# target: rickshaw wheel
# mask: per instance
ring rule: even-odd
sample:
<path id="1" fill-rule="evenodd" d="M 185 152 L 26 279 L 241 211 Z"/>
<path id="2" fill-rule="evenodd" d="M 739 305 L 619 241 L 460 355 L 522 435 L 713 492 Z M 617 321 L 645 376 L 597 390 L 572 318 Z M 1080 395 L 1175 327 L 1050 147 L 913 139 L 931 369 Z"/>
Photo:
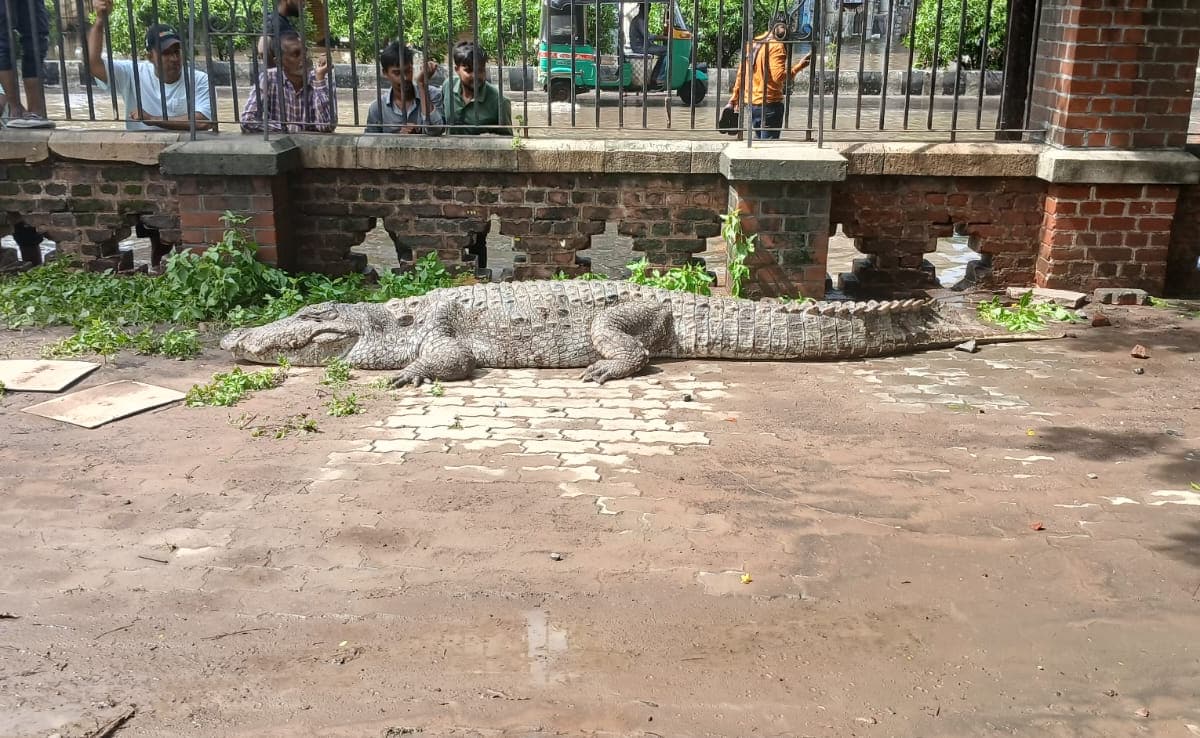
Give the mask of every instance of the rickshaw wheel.
<path id="1" fill-rule="evenodd" d="M 678 89 L 677 93 L 684 105 L 689 107 L 698 106 L 704 98 L 707 92 L 707 82 L 695 78 L 691 78 Z"/>
<path id="2" fill-rule="evenodd" d="M 552 102 L 570 102 L 572 95 L 572 90 L 573 86 L 571 80 L 560 77 L 551 79 L 549 83 L 549 100 Z"/>

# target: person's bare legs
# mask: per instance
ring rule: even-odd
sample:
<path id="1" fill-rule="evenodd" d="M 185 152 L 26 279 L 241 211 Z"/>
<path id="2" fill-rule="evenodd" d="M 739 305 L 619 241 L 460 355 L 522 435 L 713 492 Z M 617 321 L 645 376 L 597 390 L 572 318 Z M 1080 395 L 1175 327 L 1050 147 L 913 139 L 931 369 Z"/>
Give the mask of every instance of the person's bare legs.
<path id="1" fill-rule="evenodd" d="M 26 111 L 35 113 L 39 115 L 43 118 L 48 118 L 44 94 L 44 88 L 40 77 L 34 77 L 23 79 L 26 96 Z"/>
<path id="2" fill-rule="evenodd" d="M 0 87 L 3 87 L 7 96 L 7 102 L 10 107 L 9 118 L 20 118 L 24 113 L 24 109 L 21 104 L 21 99 L 17 82 L 17 75 L 15 69 L 0 71 Z"/>

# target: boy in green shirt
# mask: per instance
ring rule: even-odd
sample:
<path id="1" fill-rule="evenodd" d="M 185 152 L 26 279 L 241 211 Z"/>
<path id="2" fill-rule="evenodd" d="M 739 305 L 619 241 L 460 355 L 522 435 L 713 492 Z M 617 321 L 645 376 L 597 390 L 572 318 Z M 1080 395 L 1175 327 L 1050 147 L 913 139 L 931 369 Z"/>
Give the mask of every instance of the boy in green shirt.
<path id="1" fill-rule="evenodd" d="M 444 118 L 451 134 L 477 135 L 486 133 L 511 136 L 511 103 L 501 95 L 497 87 L 487 82 L 486 64 L 488 60 L 487 53 L 472 41 L 462 41 L 454 46 L 452 56 L 455 74 L 449 77 L 443 87 Z M 486 239 L 490 228 L 490 220 L 482 231 L 475 234 L 474 243 L 466 248 L 466 253 L 475 257 L 478 269 L 487 269 Z"/>
<path id="2" fill-rule="evenodd" d="M 455 75 L 448 78 L 443 87 L 444 118 L 454 134 L 476 135 L 486 133 L 511 136 L 511 103 L 500 94 L 497 87 L 487 82 L 486 64 L 488 60 L 487 53 L 471 41 L 462 41 L 455 45 L 452 53 Z"/>

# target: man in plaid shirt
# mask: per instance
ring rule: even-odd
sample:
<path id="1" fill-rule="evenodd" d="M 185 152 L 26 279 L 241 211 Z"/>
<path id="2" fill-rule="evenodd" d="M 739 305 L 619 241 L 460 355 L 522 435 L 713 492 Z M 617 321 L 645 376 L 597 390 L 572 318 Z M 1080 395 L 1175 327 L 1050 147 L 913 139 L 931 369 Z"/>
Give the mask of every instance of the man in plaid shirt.
<path id="1" fill-rule="evenodd" d="M 298 33 L 286 32 L 280 35 L 281 65 L 265 71 L 252 91 L 241 116 L 241 125 L 244 132 L 262 131 L 265 124 L 270 131 L 303 132 L 332 132 L 336 126 L 336 105 L 332 89 L 332 81 L 328 77 L 328 61 L 326 56 L 319 56 L 313 70 L 308 70 L 307 52 Z"/>

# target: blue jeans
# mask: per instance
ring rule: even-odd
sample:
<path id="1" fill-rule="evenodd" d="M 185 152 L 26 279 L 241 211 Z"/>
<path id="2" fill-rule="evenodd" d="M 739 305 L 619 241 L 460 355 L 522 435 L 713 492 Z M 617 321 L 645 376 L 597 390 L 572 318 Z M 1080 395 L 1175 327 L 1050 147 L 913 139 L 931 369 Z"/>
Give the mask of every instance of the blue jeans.
<path id="1" fill-rule="evenodd" d="M 780 139 L 784 116 L 784 102 L 779 102 L 762 105 L 751 105 L 751 111 L 752 125 L 755 133 L 755 137 L 759 139 Z"/>

